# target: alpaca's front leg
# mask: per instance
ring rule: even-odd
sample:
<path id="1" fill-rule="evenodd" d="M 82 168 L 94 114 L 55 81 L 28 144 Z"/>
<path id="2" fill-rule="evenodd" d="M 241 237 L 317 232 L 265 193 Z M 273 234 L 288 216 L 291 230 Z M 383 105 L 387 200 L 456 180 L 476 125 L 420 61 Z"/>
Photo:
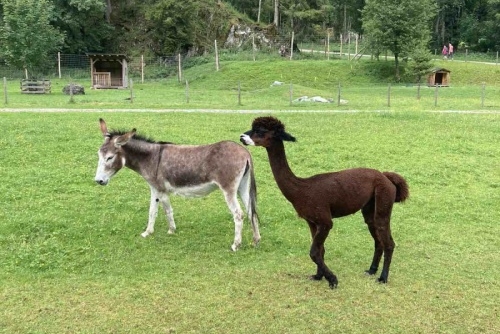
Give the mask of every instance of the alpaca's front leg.
<path id="1" fill-rule="evenodd" d="M 151 195 L 150 202 L 149 215 L 147 227 L 145 231 L 141 234 L 142 237 L 146 237 L 154 232 L 154 228 L 155 222 L 157 215 L 159 203 L 158 192 L 152 186 L 151 188 Z"/>

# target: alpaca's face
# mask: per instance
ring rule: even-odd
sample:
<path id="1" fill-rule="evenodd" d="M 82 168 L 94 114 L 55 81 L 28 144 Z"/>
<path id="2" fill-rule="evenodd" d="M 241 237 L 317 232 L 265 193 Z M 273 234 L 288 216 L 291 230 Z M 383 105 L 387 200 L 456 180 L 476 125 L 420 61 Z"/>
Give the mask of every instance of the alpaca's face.
<path id="1" fill-rule="evenodd" d="M 270 146 L 273 140 L 274 136 L 274 131 L 258 128 L 256 129 L 253 129 L 244 133 L 244 134 L 240 135 L 240 140 L 244 145 L 248 145 L 268 147 Z"/>
<path id="2" fill-rule="evenodd" d="M 240 140 L 243 144 L 248 145 L 260 146 L 267 147 L 271 146 L 273 142 L 280 141 L 295 141 L 295 138 L 285 131 L 285 127 L 283 123 L 276 118 L 270 116 L 268 117 L 259 117 L 254 120 L 252 124 L 252 129 L 246 132 L 240 136 Z"/>

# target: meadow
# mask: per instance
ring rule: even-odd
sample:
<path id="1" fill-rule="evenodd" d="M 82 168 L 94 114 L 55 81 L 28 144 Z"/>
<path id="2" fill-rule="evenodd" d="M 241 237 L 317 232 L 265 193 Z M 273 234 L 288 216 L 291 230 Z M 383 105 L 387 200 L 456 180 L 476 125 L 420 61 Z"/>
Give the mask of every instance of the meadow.
<path id="1" fill-rule="evenodd" d="M 299 140 L 286 146 L 290 167 L 300 176 L 360 166 L 401 173 L 410 184 L 410 200 L 393 208 L 392 229 L 396 245 L 388 284 L 384 285 L 363 274 L 371 262 L 373 243 L 360 213 L 336 220 L 327 242 L 325 261 L 338 276 L 339 288 L 330 290 L 326 281 L 309 281 L 316 268 L 309 258 L 310 230 L 280 193 L 271 174 L 265 149 L 249 147 L 254 159 L 259 196 L 258 201 L 262 239 L 259 247 L 251 247 L 251 229 L 245 220 L 243 246 L 238 252 L 230 252 L 234 226 L 220 191 L 200 200 L 171 197 L 178 229 L 175 235 L 168 235 L 165 218 L 159 213 L 155 233 L 146 239 L 139 236 L 146 226 L 149 203 L 149 188 L 137 174 L 122 169 L 105 188 L 94 183 L 98 149 L 103 140 L 97 122 L 102 116 L 113 129 L 137 128 L 138 132 L 156 139 L 188 144 L 199 144 L 226 139 L 238 141 L 239 134 L 249 129 L 256 112 L 155 112 L 151 110 L 112 112 L 96 105 L 91 113 L 76 111 L 1 113 L 0 162 L 0 332 L 9 333 L 454 333 L 497 333 L 500 327 L 500 237 L 500 182 L 499 163 L 500 118 L 497 113 L 440 113 L 400 108 L 379 112 L 308 112 L 268 111 L 286 123 L 288 131 Z M 37 107 L 46 105 L 39 99 Z"/>
<path id="2" fill-rule="evenodd" d="M 451 87 L 433 88 L 422 84 L 420 90 L 408 71 L 402 68 L 402 76 L 407 79 L 398 83 L 394 82 L 393 62 L 389 61 L 305 60 L 290 61 L 282 59 L 261 61 L 222 61 L 220 71 L 216 71 L 213 63 L 206 63 L 183 70 L 181 83 L 175 75 L 162 79 L 141 82 L 140 78 L 132 77 L 131 89 L 115 90 L 90 90 L 90 79 L 77 79 L 71 78 L 51 79 L 52 93 L 44 95 L 20 94 L 19 80 L 8 80 L 0 106 L 7 108 L 57 108 L 81 110 L 85 109 L 180 110 L 196 110 L 205 109 L 228 110 L 349 111 L 396 111 L 400 110 L 423 111 L 468 111 L 472 110 L 488 112 L 500 110 L 500 65 L 453 61 L 436 61 L 435 66 L 451 70 Z M 62 93 L 62 88 L 71 81 L 84 86 L 86 95 L 74 96 L 72 102 L 69 96 Z M 297 98 L 318 96 L 333 101 L 330 103 L 298 102 Z M 338 95 L 347 102 L 338 105 Z M 277 81 L 283 84 L 278 86 L 272 84 Z"/>

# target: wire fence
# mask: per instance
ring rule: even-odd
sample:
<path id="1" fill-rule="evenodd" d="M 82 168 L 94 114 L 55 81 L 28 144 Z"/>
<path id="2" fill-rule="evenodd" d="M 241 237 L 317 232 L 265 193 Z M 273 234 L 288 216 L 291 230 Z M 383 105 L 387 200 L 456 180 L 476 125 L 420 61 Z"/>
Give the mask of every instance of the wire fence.
<path id="1" fill-rule="evenodd" d="M 273 57 L 282 57 L 292 59 L 345 59 L 354 60 L 363 57 L 372 57 L 362 37 L 356 34 L 335 34 L 330 30 L 316 34 L 305 36 L 283 35 L 274 37 L 273 41 L 263 41 L 264 37 L 257 38 L 253 35 L 237 41 L 236 46 L 228 47 L 223 42 L 218 47 L 216 40 L 203 56 L 192 56 L 188 54 L 168 54 L 160 56 L 127 55 L 128 65 L 128 77 L 138 81 L 158 80 L 173 76 L 179 76 L 179 71 L 203 63 L 228 60 L 252 61 L 266 59 Z M 90 57 L 84 54 L 54 54 L 48 67 L 41 69 L 35 69 L 35 76 L 51 79 L 56 78 L 71 78 L 76 79 L 91 78 Z M 499 63 L 499 51 L 492 51 L 481 54 L 470 54 L 467 48 L 456 47 L 454 58 L 461 61 L 478 60 Z M 5 60 L 0 59 L 0 77 L 5 77 L 9 80 L 27 78 L 27 72 L 8 66 Z M 440 50 L 432 50 L 436 58 L 441 58 Z M 378 56 L 382 58 L 392 57 L 388 52 Z"/>

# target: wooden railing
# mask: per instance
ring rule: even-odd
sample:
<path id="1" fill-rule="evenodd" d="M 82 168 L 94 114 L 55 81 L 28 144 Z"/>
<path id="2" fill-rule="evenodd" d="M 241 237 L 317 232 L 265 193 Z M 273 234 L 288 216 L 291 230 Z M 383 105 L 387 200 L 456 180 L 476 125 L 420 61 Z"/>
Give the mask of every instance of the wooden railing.
<path id="1" fill-rule="evenodd" d="M 111 87 L 111 73 L 109 72 L 94 72 L 93 75 L 93 87 Z"/>
<path id="2" fill-rule="evenodd" d="M 28 94 L 40 94 L 51 93 L 51 84 L 50 80 L 33 80 L 23 79 L 20 84 L 21 88 L 21 93 Z"/>

